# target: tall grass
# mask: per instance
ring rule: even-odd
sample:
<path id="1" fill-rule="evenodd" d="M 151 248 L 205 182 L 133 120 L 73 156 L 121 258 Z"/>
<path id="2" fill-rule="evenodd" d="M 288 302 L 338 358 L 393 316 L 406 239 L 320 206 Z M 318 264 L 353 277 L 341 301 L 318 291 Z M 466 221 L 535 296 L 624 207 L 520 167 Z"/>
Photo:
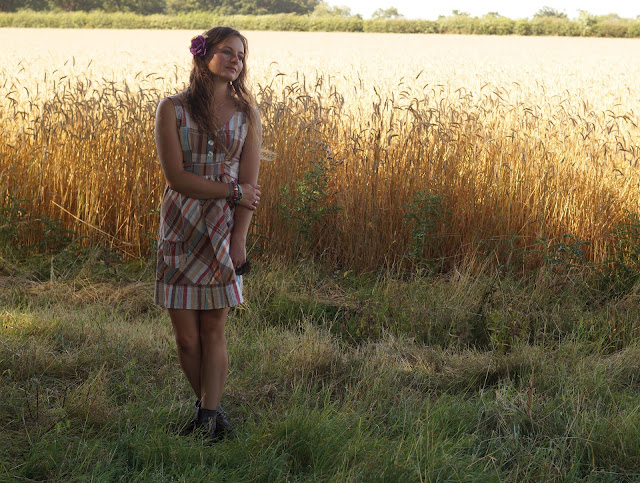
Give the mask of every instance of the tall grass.
<path id="1" fill-rule="evenodd" d="M 467 336 L 466 319 L 476 308 L 487 276 L 429 277 L 409 280 L 336 274 L 311 263 L 260 263 L 246 280 L 247 302 L 232 312 L 226 329 L 231 366 L 223 401 L 237 434 L 212 448 L 191 437 L 179 437 L 178 430 L 192 415 L 193 397 L 177 361 L 171 328 L 166 312 L 152 305 L 151 263 L 143 270 L 115 264 L 103 272 L 97 258 L 80 260 L 71 272 L 56 262 L 51 271 L 58 276 L 39 283 L 26 265 L 19 265 L 12 276 L 0 276 L 0 480 L 74 480 L 317 481 L 637 481 L 640 450 L 638 439 L 638 292 L 613 305 L 592 311 L 575 292 L 543 283 L 522 284 L 501 278 L 490 303 L 491 343 L 481 350 Z M 340 326 L 359 317 L 380 333 L 354 343 Z M 423 330 L 431 334 L 428 346 L 412 337 Z M 6 259 L 0 258 L 2 273 L 7 272 Z M 398 321 L 411 321 L 411 327 L 400 327 Z M 623 340 L 618 329 L 631 336 Z"/>
<path id="2" fill-rule="evenodd" d="M 288 256 L 311 253 L 341 266 L 371 270 L 405 263 L 410 254 L 445 268 L 489 259 L 502 265 L 517 260 L 520 267 L 538 267 L 549 249 L 579 247 L 584 262 L 600 263 L 611 257 L 611 231 L 639 210 L 637 192 L 640 131 L 632 108 L 606 100 L 617 93 L 604 92 L 600 106 L 570 94 L 548 97 L 543 86 L 467 78 L 456 79 L 448 86 L 424 79 L 421 74 L 392 86 L 361 79 L 347 88 L 333 75 L 309 72 L 290 76 L 276 75 L 256 83 L 257 98 L 264 124 L 264 146 L 275 160 L 262 163 L 261 182 L 266 197 L 256 217 L 254 232 L 262 249 Z M 28 229 L 30 220 L 55 219 L 92 243 L 108 244 L 132 257 L 148 255 L 158 220 L 157 211 L 164 182 L 157 162 L 153 140 L 153 119 L 158 99 L 181 88 L 178 71 L 163 77 L 140 73 L 132 79 L 116 82 L 84 74 L 44 76 L 30 89 L 9 76 L 0 88 L 5 124 L 0 140 L 0 191 L 4 206 L 26 200 L 25 213 L 14 219 L 23 244 L 37 243 L 42 234 Z"/>

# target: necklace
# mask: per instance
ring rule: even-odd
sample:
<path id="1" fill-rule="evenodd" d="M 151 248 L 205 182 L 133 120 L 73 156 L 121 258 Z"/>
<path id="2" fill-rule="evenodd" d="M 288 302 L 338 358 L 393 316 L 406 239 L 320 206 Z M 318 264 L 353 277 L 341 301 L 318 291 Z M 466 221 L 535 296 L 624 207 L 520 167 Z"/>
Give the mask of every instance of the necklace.
<path id="1" fill-rule="evenodd" d="M 214 103 L 214 111 L 219 111 L 224 106 L 228 103 L 231 98 L 227 95 L 225 100 L 217 106 L 216 107 Z"/>

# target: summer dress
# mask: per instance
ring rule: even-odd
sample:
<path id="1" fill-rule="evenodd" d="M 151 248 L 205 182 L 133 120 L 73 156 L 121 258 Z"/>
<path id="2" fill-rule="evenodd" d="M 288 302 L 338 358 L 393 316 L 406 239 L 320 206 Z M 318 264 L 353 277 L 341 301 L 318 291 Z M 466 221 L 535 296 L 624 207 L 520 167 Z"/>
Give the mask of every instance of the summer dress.
<path id="1" fill-rule="evenodd" d="M 229 252 L 231 231 L 234 223 L 234 206 L 226 199 L 194 199 L 173 190 L 166 184 L 161 203 L 154 302 L 167 308 L 204 310 L 234 306 L 242 303 L 242 276 L 236 276 Z M 191 119 L 181 100 L 175 95 L 170 98 L 174 105 L 180 142 L 182 147 L 184 169 L 212 180 L 226 182 L 237 181 L 240 157 L 247 132 L 246 115 L 238 110 L 219 131 L 219 137 L 225 149 L 218 147 L 207 133 L 199 129 Z"/>

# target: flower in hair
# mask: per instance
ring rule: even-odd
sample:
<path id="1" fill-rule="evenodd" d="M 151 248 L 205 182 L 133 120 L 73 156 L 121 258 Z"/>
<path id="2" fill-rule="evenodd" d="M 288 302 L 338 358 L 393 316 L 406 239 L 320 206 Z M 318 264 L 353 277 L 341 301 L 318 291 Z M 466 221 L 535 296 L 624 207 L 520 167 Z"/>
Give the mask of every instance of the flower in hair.
<path id="1" fill-rule="evenodd" d="M 191 43 L 190 50 L 191 54 L 205 57 L 206 51 L 206 39 L 202 34 L 192 38 Z"/>

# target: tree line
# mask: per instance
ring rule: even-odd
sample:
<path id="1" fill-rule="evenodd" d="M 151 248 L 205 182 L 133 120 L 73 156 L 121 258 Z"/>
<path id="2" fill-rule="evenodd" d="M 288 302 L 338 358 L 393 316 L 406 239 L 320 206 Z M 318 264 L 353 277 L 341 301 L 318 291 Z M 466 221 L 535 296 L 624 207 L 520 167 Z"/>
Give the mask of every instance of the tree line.
<path id="1" fill-rule="evenodd" d="M 363 19 L 361 15 L 352 13 L 348 7 L 329 5 L 325 0 L 0 0 L 0 27 L 99 28 L 204 28 L 211 23 L 225 22 L 238 28 L 256 30 L 321 31 L 478 34 L 485 35 L 535 35 L 583 36 L 640 38 L 640 15 L 635 19 L 622 18 L 616 14 L 594 15 L 582 10 L 576 19 L 569 19 L 566 14 L 549 7 L 543 7 L 530 19 L 511 19 L 492 11 L 479 18 L 454 9 L 449 16 L 441 16 L 436 20 L 408 20 L 394 7 L 376 10 L 370 19 Z"/>
<path id="2" fill-rule="evenodd" d="M 102 10 L 108 12 L 130 12 L 144 15 L 157 14 L 171 14 L 194 11 L 206 11 L 221 15 L 246 15 L 250 14 L 257 15 L 283 13 L 310 14 L 322 2 L 318 0 L 0 0 L 0 12 L 14 12 L 21 9 L 27 9 L 37 11 L 44 11 L 55 10 L 69 12 Z"/>

